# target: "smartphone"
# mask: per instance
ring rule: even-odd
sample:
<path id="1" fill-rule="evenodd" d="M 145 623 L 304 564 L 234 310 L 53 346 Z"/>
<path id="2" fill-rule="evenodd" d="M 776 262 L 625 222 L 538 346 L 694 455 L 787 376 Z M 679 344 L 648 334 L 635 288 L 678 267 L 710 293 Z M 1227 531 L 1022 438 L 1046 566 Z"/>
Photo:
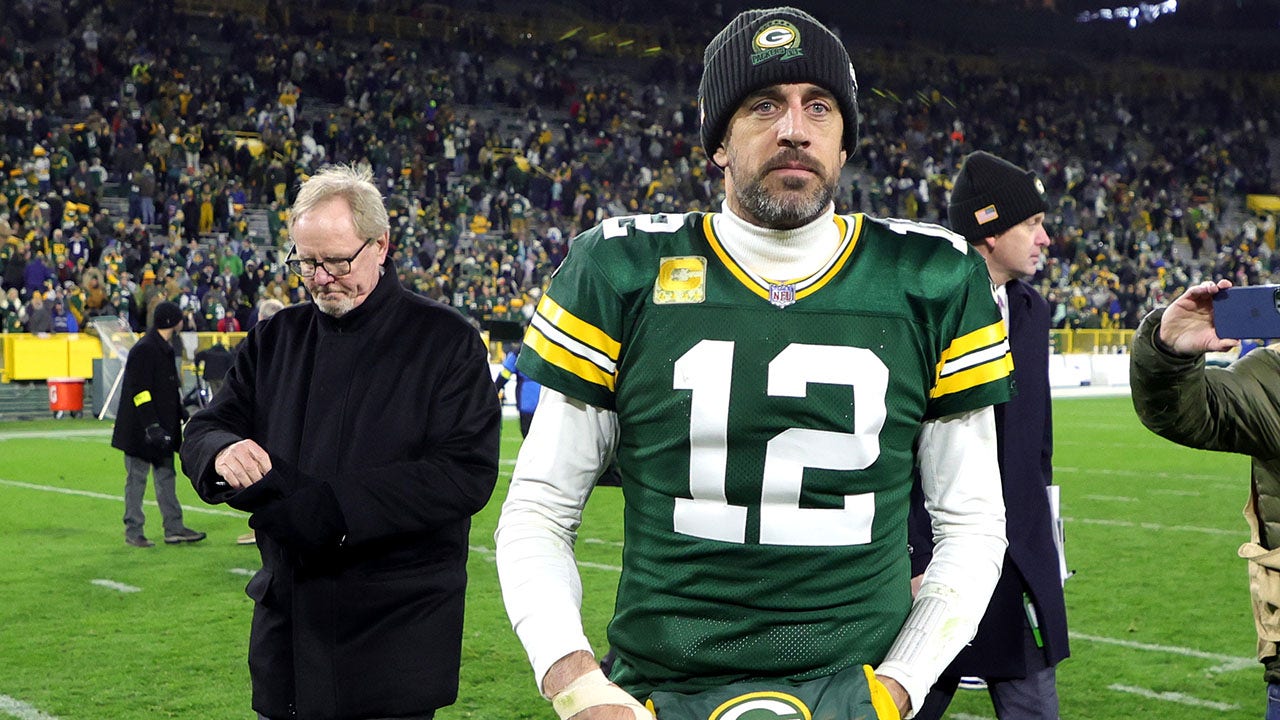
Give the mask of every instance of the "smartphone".
<path id="1" fill-rule="evenodd" d="M 1219 291 L 1214 297 L 1214 324 L 1217 335 L 1222 338 L 1243 339 L 1280 339 L 1280 285 L 1266 285 L 1234 287 Z"/>

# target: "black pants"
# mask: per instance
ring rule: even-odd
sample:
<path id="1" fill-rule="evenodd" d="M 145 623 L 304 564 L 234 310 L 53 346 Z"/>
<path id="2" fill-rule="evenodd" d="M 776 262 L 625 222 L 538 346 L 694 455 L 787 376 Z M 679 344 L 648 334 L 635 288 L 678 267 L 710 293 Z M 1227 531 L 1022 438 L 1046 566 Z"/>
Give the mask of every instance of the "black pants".
<path id="1" fill-rule="evenodd" d="M 1059 704 L 1056 688 L 1056 669 L 1045 662 L 1043 649 L 1038 647 L 1030 628 L 1024 624 L 1024 649 L 1027 665 L 1027 676 L 1022 678 L 985 678 L 998 720 L 1058 720 Z M 915 717 L 916 720 L 937 720 L 942 718 L 956 691 L 961 676 L 944 674 L 930 690 Z"/>

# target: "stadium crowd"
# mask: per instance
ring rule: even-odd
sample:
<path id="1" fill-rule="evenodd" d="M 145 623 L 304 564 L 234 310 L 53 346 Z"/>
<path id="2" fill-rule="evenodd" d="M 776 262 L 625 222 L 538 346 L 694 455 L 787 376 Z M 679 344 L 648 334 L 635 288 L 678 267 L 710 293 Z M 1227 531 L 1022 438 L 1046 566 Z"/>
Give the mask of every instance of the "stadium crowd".
<path id="1" fill-rule="evenodd" d="M 323 22 L 286 22 L 270 2 L 264 23 L 233 15 L 211 20 L 174 15 L 169 3 L 151 0 L 121 16 L 100 2 L 18 3 L 0 21 L 0 322 L 5 332 L 69 332 L 95 315 L 119 315 L 141 330 L 157 304 L 168 299 L 184 308 L 184 330 L 244 331 L 253 324 L 260 301 L 300 302 L 306 293 L 285 268 L 284 212 L 300 180 L 328 162 L 368 165 L 384 189 L 393 222 L 394 263 L 407 286 L 449 303 L 476 322 L 524 320 L 576 233 L 611 215 L 718 208 L 723 193 L 718 171 L 698 146 L 696 85 L 701 49 L 677 43 L 654 56 L 621 56 L 573 36 L 553 42 L 504 33 L 466 12 L 416 20 L 449 28 L 428 40 L 342 35 Z M 1051 304 L 1055 328 L 1134 328 L 1145 313 L 1203 278 L 1227 277 L 1237 284 L 1267 283 L 1278 270 L 1274 216 L 1246 211 L 1246 194 L 1275 192 L 1267 135 L 1276 123 L 1272 88 L 1248 76 L 1081 65 L 1060 73 L 983 57 L 851 47 L 860 82 L 863 119 L 858 155 L 846 167 L 837 209 L 943 223 L 950 178 L 966 153 L 985 148 L 1038 172 L 1054 201 L 1050 253 L 1034 283 Z"/>

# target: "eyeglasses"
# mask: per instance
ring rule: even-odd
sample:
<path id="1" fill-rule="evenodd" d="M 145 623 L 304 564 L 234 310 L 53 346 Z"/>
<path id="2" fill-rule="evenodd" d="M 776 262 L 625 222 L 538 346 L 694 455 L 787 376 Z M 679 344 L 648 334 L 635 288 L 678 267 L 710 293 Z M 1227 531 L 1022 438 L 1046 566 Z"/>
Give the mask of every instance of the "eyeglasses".
<path id="1" fill-rule="evenodd" d="M 291 249 L 289 256 L 285 259 L 285 264 L 291 272 L 305 278 L 309 278 L 314 276 L 318 267 L 323 267 L 328 274 L 333 277 L 343 277 L 351 272 L 353 262 L 365 248 L 375 243 L 365 242 L 352 256 L 345 258 L 307 259 L 295 257 L 296 245 Z"/>

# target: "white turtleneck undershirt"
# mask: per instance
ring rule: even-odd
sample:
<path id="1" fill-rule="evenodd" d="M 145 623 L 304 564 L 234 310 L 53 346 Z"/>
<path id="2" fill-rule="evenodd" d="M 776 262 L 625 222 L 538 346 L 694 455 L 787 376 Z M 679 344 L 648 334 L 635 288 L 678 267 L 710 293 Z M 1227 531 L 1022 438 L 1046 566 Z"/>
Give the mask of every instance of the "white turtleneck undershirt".
<path id="1" fill-rule="evenodd" d="M 811 276 L 824 267 L 841 246 L 842 237 L 839 227 L 834 221 L 834 205 L 830 206 L 818 218 L 803 226 L 789 230 L 777 230 L 755 226 L 732 212 L 726 200 L 722 205 L 722 211 L 713 218 L 717 234 L 726 250 L 740 265 L 763 278 L 776 283 L 791 282 Z"/>

